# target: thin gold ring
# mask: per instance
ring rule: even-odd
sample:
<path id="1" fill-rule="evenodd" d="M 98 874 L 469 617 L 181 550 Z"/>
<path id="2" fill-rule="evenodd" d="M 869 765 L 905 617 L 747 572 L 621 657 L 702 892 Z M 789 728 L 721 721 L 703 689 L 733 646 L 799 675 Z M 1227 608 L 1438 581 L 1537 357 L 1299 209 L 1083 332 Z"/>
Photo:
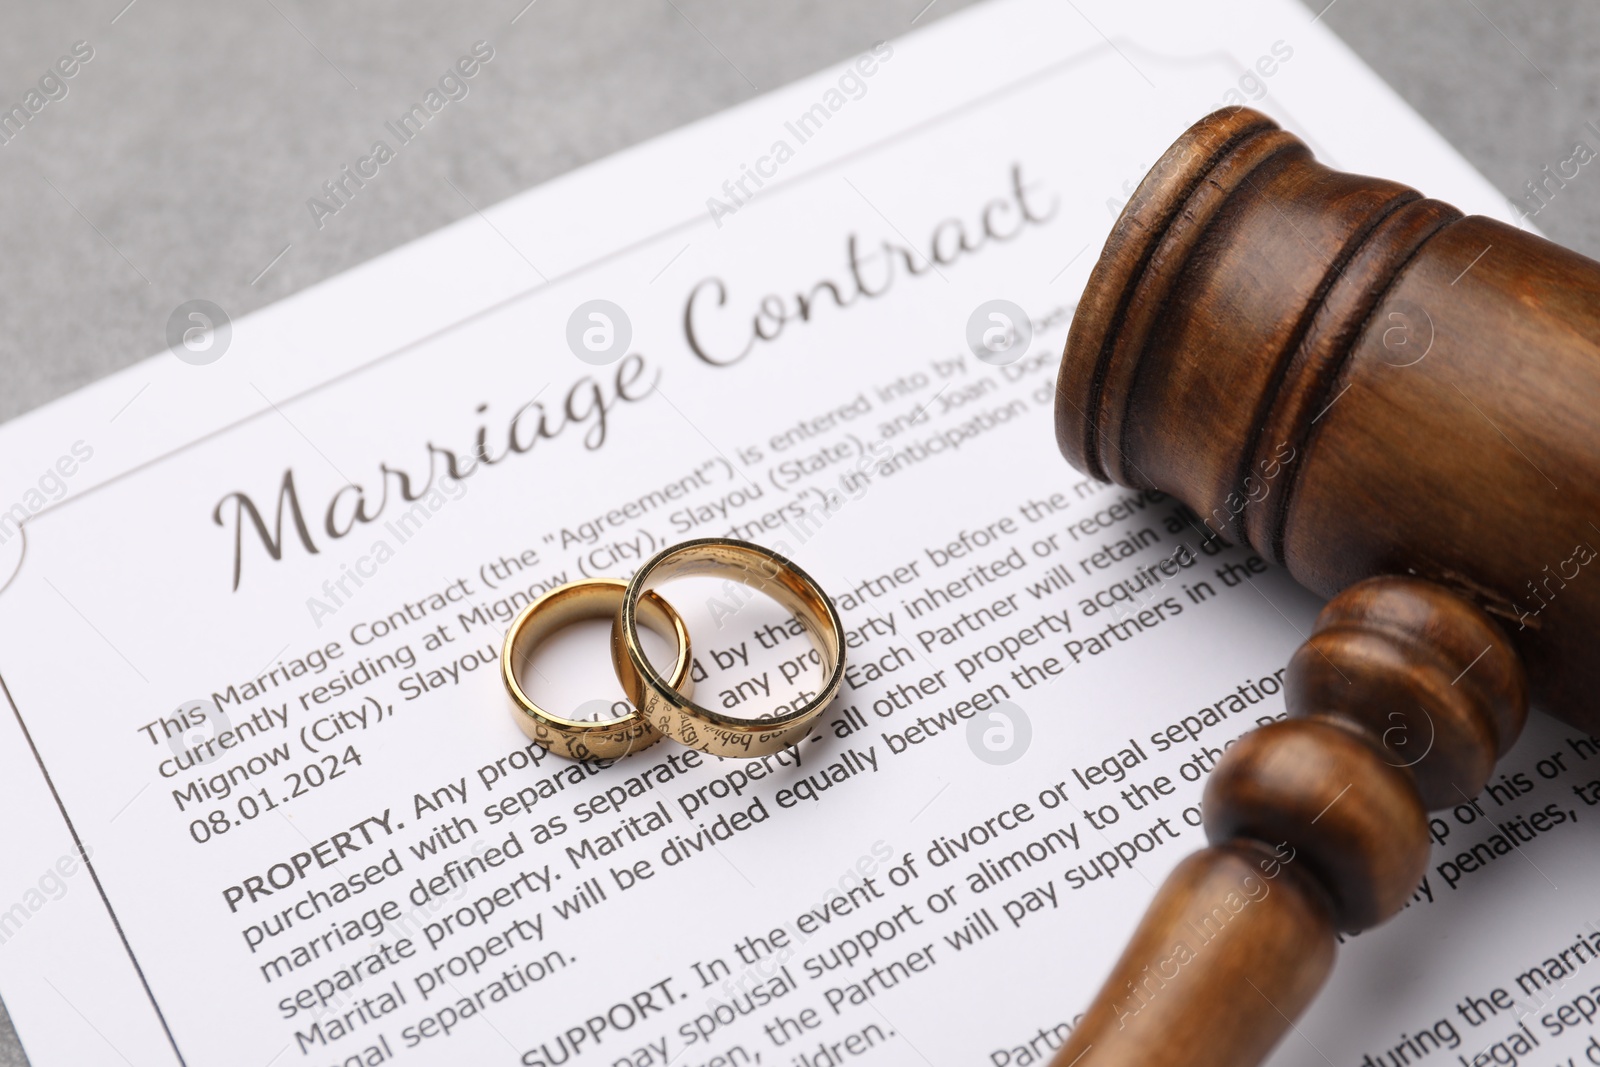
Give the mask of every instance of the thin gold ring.
<path id="1" fill-rule="evenodd" d="M 692 748 L 719 756 L 751 758 L 771 754 L 800 740 L 837 693 L 843 680 L 845 643 L 842 623 L 833 602 L 813 579 L 781 554 L 745 541 L 705 537 L 670 546 L 647 561 L 632 577 L 612 628 L 613 660 L 620 666 L 626 662 L 644 685 L 636 707 L 655 729 Z M 796 615 L 820 653 L 824 680 L 820 690 L 800 707 L 764 719 L 733 718 L 696 704 L 653 667 L 639 642 L 638 625 L 645 616 L 641 609 L 655 584 L 681 577 L 722 575 L 766 594 Z"/>
<path id="2" fill-rule="evenodd" d="M 501 676 L 513 703 L 513 718 L 532 741 L 558 754 L 577 760 L 616 759 L 654 744 L 661 736 L 638 711 L 642 686 L 638 674 L 616 659 L 613 646 L 613 665 L 631 706 L 627 715 L 595 721 L 584 721 L 558 716 L 542 708 L 526 694 L 517 675 L 516 664 L 553 633 L 581 619 L 614 618 L 627 595 L 628 584 L 619 579 L 600 578 L 574 581 L 550 590 L 523 609 L 509 627 L 501 651 Z M 689 634 L 680 616 L 664 598 L 652 593 L 640 599 L 638 617 L 650 629 L 675 642 L 675 660 L 670 680 L 661 684 L 692 690 Z"/>

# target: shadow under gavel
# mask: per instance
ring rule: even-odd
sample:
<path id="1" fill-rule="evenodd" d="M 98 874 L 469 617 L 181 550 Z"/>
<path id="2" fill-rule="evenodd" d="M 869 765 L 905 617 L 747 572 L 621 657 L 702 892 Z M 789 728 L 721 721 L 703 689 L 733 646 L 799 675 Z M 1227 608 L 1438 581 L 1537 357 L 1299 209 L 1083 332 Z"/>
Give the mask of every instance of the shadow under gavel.
<path id="1" fill-rule="evenodd" d="M 1289 717 L 1240 737 L 1209 776 L 1202 805 L 1209 847 L 1184 859 L 1161 888 L 1106 983 L 1058 1055 L 1055 1067 L 1242 1067 L 1262 1061 L 1314 997 L 1333 967 L 1337 931 L 1363 931 L 1398 913 L 1419 883 L 1430 855 L 1426 812 L 1470 802 L 1524 726 L 1530 693 L 1544 710 L 1592 735 L 1600 731 L 1600 561 L 1600 264 L 1515 228 L 1453 208 L 1394 182 L 1333 171 L 1264 115 L 1243 108 L 1218 111 L 1186 131 L 1144 179 L 1113 230 L 1075 314 L 1058 377 L 1057 438 L 1068 461 L 1096 478 L 1177 495 L 1216 536 L 1252 547 L 1329 601 L 1289 665 L 1285 690 Z"/>

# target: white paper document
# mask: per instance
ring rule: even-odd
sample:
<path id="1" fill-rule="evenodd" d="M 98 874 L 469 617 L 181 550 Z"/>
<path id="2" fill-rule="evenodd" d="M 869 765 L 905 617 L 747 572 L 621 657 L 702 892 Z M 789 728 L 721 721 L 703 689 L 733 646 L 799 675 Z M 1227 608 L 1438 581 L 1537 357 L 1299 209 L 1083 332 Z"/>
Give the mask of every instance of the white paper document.
<path id="1" fill-rule="evenodd" d="M 1282 713 L 1282 671 L 1319 605 L 1246 549 L 1202 547 L 1177 500 L 1088 482 L 1062 461 L 1052 439 L 1053 376 L 1077 296 L 1120 205 L 1173 137 L 1216 106 L 1249 102 L 1303 136 L 1329 165 L 1396 178 L 1473 212 L 1509 215 L 1494 191 L 1303 8 L 1290 3 L 1052 5 L 1018 0 L 964 11 L 743 106 L 566 176 L 219 330 L 203 320 L 172 350 L 0 428 L 0 856 L 0 991 L 33 1063 L 246 1067 L 388 1063 L 686 1067 L 1043 1064 L 1060 1045 L 1168 869 L 1204 841 L 1197 809 L 1204 778 L 1231 738 Z M 1538 715 L 1475 808 L 1439 813 L 1426 885 L 1392 923 L 1347 942 L 1329 988 L 1276 1055 L 1278 1064 L 1596 1064 L 1600 755 L 1592 742 Z M 699 536 L 740 536 L 788 554 L 832 594 L 849 635 L 844 688 L 804 742 L 760 761 L 717 760 L 666 741 L 604 767 L 573 764 L 531 746 L 513 721 L 497 667 L 507 621 L 539 593 L 576 577 L 627 576 L 662 546 Z M 751 716 L 803 697 L 818 660 L 784 614 L 735 586 L 702 579 L 662 589 L 689 622 L 700 701 Z M 530 682 L 554 707 L 620 699 L 598 622 L 544 648 Z M 978 360 L 968 338 L 995 329 L 1027 351 L 1003 365 Z M 309 211 L 308 228 L 376 207 L 348 184 L 335 213 Z"/>

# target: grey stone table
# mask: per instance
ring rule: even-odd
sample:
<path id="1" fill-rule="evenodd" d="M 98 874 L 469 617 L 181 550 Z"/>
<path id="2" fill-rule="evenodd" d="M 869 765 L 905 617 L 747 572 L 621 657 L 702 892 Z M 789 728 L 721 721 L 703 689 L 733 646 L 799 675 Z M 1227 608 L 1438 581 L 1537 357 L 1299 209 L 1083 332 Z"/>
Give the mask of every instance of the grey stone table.
<path id="1" fill-rule="evenodd" d="M 159 350 L 168 314 L 186 299 L 208 297 L 238 317 L 558 174 L 776 87 L 967 4 L 966 0 L 682 0 L 455 0 L 354 0 L 336 5 L 297 0 L 203 3 L 199 0 L 7 0 L 0 42 L 0 101 L 17 100 L 74 41 L 88 40 L 95 56 L 0 153 L 0 421 L 19 414 Z M 1566 160 L 1589 119 L 1600 123 L 1600 7 L 1586 0 L 1334 0 L 1321 16 L 1511 199 L 1546 165 Z M 475 40 L 492 39 L 497 58 L 471 88 L 476 100 L 433 128 L 402 165 L 319 232 L 309 225 L 305 200 L 364 148 L 392 102 L 411 99 Z M 1536 218 L 1547 234 L 1592 256 L 1600 256 L 1600 175 L 1583 171 Z M 0 1008 L 0 1067 L 26 1063 Z"/>

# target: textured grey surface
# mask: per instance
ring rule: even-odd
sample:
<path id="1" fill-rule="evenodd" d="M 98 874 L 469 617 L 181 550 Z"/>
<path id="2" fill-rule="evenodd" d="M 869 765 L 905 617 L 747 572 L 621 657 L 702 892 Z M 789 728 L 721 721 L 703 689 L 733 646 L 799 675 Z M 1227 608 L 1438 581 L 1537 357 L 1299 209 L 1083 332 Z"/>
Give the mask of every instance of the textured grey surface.
<path id="1" fill-rule="evenodd" d="M 227 5 L 177 0 L 52 0 L 47 5 L 8 0 L 0 43 L 0 99 L 9 107 L 78 39 L 90 41 L 96 55 L 14 140 L 0 147 L 0 337 L 0 421 L 54 399 L 159 349 L 170 311 L 186 300 L 204 296 L 239 316 L 565 171 L 773 88 L 904 31 L 926 0 L 553 0 L 488 2 L 252 0 Z M 1575 139 L 1600 149 L 1600 79 L 1600 6 L 1585 0 L 1335 0 L 1322 17 L 1512 200 L 1545 167 L 1569 158 Z M 304 203 L 480 38 L 493 42 L 495 59 L 347 209 L 316 227 Z M 1600 257 L 1600 167 L 1584 168 L 1533 220 L 1557 241 Z M 0 1067 L 26 1063 L 0 1009 Z M 936 0 L 920 21 L 948 15 L 971 0 Z"/>
<path id="2" fill-rule="evenodd" d="M 3 1004 L 0 1004 L 0 1065 L 7 1067 L 23 1067 L 28 1062 L 18 1042 Z"/>

